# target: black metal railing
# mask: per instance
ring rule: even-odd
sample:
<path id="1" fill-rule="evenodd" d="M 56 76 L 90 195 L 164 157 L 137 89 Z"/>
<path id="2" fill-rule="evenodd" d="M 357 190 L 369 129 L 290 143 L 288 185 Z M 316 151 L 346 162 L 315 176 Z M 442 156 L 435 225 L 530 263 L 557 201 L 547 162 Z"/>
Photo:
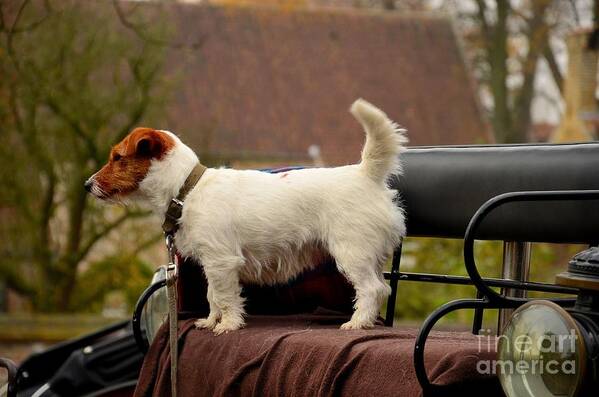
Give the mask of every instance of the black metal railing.
<path id="1" fill-rule="evenodd" d="M 445 275 L 416 273 L 401 273 L 400 268 L 400 259 L 395 257 L 401 255 L 401 246 L 394 255 L 391 272 L 385 272 L 385 277 L 391 280 L 392 293 L 389 299 L 386 315 L 386 323 L 391 326 L 393 322 L 393 315 L 399 280 L 466 285 L 474 285 L 478 291 L 475 299 L 461 299 L 448 302 L 429 315 L 422 325 L 415 342 L 414 353 L 414 365 L 417 378 L 425 393 L 442 392 L 443 387 L 430 383 L 424 364 L 424 352 L 427 339 L 433 327 L 442 317 L 454 311 L 466 309 L 476 310 L 473 322 L 473 333 L 478 333 L 481 327 L 484 309 L 514 309 L 531 300 L 527 298 L 518 298 L 504 296 L 492 289 L 497 287 L 533 291 L 537 291 L 564 294 L 575 294 L 579 291 L 574 288 L 559 286 L 553 284 L 492 278 L 483 278 L 480 274 L 477 267 L 474 252 L 474 244 L 478 229 L 482 222 L 492 211 L 505 204 L 513 202 L 535 202 L 548 201 L 599 200 L 599 190 L 571 190 L 569 191 L 532 191 L 512 192 L 501 194 L 490 199 L 479 208 L 471 219 L 466 230 L 464 240 L 464 264 L 469 277 Z M 548 298 L 561 306 L 570 306 L 574 304 L 575 298 Z M 596 240 L 596 235 L 589 239 L 590 245 Z"/>

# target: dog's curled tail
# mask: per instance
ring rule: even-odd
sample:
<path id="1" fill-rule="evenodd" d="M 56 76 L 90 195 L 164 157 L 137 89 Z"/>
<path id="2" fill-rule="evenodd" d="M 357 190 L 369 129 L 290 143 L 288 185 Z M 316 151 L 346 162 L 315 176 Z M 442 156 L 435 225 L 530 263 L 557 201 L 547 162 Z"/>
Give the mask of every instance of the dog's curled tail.
<path id="1" fill-rule="evenodd" d="M 358 99 L 351 106 L 350 111 L 354 116 L 362 125 L 366 133 L 366 141 L 362 151 L 362 159 L 360 165 L 361 169 L 373 180 L 380 183 L 384 183 L 391 174 L 401 171 L 399 159 L 399 155 L 403 150 L 403 144 L 408 142 L 404 129 L 399 128 L 395 123 L 390 120 L 384 112 L 368 102 L 362 99 Z"/>

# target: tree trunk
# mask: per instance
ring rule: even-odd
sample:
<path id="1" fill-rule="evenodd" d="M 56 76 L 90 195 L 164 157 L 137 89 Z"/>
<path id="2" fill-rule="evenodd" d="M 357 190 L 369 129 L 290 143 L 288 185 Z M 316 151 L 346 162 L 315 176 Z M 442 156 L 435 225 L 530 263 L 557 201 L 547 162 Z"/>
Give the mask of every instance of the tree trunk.
<path id="1" fill-rule="evenodd" d="M 64 254 L 62 264 L 63 280 L 58 303 L 59 310 L 64 311 L 68 310 L 72 293 L 74 289 L 76 281 L 79 262 L 77 258 L 81 244 L 82 233 L 84 214 L 86 209 L 87 195 L 82 186 L 86 177 L 82 176 L 75 179 L 70 189 L 69 199 L 71 200 L 69 215 L 69 231 L 66 251 Z"/>
<path id="2" fill-rule="evenodd" d="M 508 76 L 507 59 L 508 59 L 507 44 L 508 37 L 507 24 L 507 19 L 509 12 L 509 2 L 505 1 L 497 1 L 497 22 L 490 32 L 490 36 L 487 39 L 487 56 L 490 69 L 490 87 L 494 102 L 494 107 L 492 119 L 492 124 L 496 140 L 501 143 L 506 142 L 512 131 L 512 118 L 509 106 L 509 93 L 506 81 Z"/>
<path id="3" fill-rule="evenodd" d="M 384 0 L 383 3 L 384 9 L 389 10 L 394 10 L 396 9 L 395 0 Z"/>
<path id="4" fill-rule="evenodd" d="M 514 113 L 512 130 L 506 142 L 515 143 L 522 143 L 528 141 L 532 119 L 531 114 L 531 107 L 535 92 L 535 83 L 537 72 L 538 60 L 549 47 L 549 28 L 544 19 L 546 10 L 552 1 L 549 0 L 539 0 L 532 5 L 533 17 L 528 22 L 528 52 L 526 58 L 522 63 L 523 85 L 518 91 L 514 103 Z"/>

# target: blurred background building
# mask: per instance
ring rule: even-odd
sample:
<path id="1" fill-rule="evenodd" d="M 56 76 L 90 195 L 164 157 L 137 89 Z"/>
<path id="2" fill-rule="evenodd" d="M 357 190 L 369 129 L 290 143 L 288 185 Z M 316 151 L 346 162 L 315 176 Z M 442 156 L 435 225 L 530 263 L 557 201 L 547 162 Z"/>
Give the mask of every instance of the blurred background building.
<path id="1" fill-rule="evenodd" d="M 597 87 L 598 35 L 599 31 L 582 30 L 569 34 L 566 39 L 568 58 L 567 74 L 564 83 L 563 91 L 565 106 L 565 110 L 559 126 L 552 137 L 552 141 L 559 142 L 586 141 L 597 138 L 597 127 L 599 119 L 599 110 L 596 95 Z"/>
<path id="2" fill-rule="evenodd" d="M 357 162 L 364 140 L 364 133 L 348 112 L 349 105 L 358 97 L 363 97 L 379 106 L 408 130 L 411 145 L 486 143 L 492 140 L 478 103 L 473 81 L 467 70 L 458 41 L 448 17 L 429 12 L 397 13 L 302 9 L 291 12 L 280 7 L 206 7 L 186 4 L 173 7 L 170 17 L 179 28 L 174 40 L 202 38 L 202 45 L 193 55 L 181 54 L 180 50 L 172 51 L 173 69 L 179 69 L 186 84 L 175 92 L 173 102 L 169 108 L 168 127 L 182 135 L 203 157 L 216 158 L 228 164 L 252 166 L 297 163 L 310 165 L 307 148 L 311 145 L 319 145 L 323 162 L 329 166 Z"/>

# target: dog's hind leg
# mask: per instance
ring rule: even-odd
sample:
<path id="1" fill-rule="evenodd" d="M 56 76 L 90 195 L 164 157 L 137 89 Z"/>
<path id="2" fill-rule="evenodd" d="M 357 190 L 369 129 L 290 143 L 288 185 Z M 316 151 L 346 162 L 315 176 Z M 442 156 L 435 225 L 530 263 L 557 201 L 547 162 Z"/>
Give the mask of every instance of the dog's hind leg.
<path id="1" fill-rule="evenodd" d="M 356 292 L 354 307 L 354 312 L 350 320 L 341 326 L 342 329 L 360 329 L 373 327 L 379 313 L 380 307 L 383 301 L 391 292 L 390 286 L 384 282 L 381 273 L 381 268 L 376 257 L 368 255 L 357 251 L 355 247 L 344 244 L 331 249 L 331 253 L 335 259 L 339 269 L 352 284 Z"/>
<path id="2" fill-rule="evenodd" d="M 202 258 L 202 263 L 211 293 L 211 312 L 207 320 L 219 318 L 218 322 L 213 328 L 214 333 L 218 335 L 224 333 L 242 328 L 245 324 L 244 317 L 243 299 L 241 296 L 241 287 L 239 283 L 239 270 L 244 263 L 244 258 L 237 256 L 217 256 L 219 257 Z"/>

